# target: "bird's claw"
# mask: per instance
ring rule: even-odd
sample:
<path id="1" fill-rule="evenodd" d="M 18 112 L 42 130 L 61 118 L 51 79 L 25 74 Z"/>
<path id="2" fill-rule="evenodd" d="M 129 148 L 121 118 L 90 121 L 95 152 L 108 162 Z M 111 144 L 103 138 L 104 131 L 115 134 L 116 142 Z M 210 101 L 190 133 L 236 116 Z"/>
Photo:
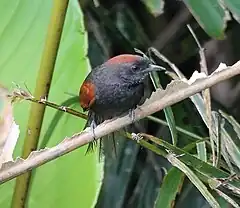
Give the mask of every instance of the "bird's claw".
<path id="1" fill-rule="evenodd" d="M 94 141 L 96 139 L 95 130 L 95 129 L 97 126 L 96 122 L 93 120 L 90 125 L 90 128 L 93 134 Z"/>
<path id="2" fill-rule="evenodd" d="M 143 139 L 143 137 L 140 133 L 136 134 L 137 133 L 132 133 L 131 135 L 133 140 L 136 140 L 138 142 Z"/>

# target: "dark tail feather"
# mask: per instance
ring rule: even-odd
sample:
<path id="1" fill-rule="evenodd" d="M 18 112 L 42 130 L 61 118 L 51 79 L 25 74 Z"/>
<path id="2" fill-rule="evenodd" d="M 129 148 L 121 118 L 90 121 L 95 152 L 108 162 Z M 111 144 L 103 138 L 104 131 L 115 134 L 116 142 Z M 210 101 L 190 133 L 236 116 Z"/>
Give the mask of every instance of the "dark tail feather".
<path id="1" fill-rule="evenodd" d="M 97 141 L 93 141 L 89 143 L 86 151 L 85 154 L 86 155 L 93 152 L 93 150 L 94 152 L 97 146 Z"/>
<path id="2" fill-rule="evenodd" d="M 100 150 L 105 156 L 107 155 L 111 157 L 115 157 L 115 159 L 117 155 L 117 151 L 116 142 L 117 132 L 114 132 L 109 134 L 105 137 L 103 139 L 102 137 L 100 141 L 102 144 L 102 149 Z"/>
<path id="3" fill-rule="evenodd" d="M 94 128 L 94 125 L 91 125 L 93 121 L 96 125 L 97 125 L 101 123 L 101 119 L 94 114 L 94 112 L 90 111 L 88 113 L 88 119 L 83 129 L 84 131 L 87 127 Z M 93 141 L 89 143 L 86 151 L 85 155 L 94 151 L 95 151 L 95 150 L 97 146 L 98 142 L 97 140 L 93 140 Z M 94 131 L 94 129 L 91 130 Z"/>
<path id="4" fill-rule="evenodd" d="M 95 151 L 99 143 L 99 159 L 101 159 L 102 158 L 104 154 L 111 154 L 111 156 L 115 156 L 116 158 L 117 153 L 116 148 L 115 133 L 111 133 L 111 134 L 104 136 L 106 137 L 101 138 L 98 140 L 94 140 L 88 144 L 88 146 L 85 155 L 86 155 Z M 92 122 L 95 122 L 96 125 L 98 125 L 103 122 L 103 119 L 95 114 L 91 111 L 89 111 L 88 114 L 88 119 L 85 125 L 84 129 L 87 129 L 85 128 L 89 127 L 93 128 Z"/>
<path id="5" fill-rule="evenodd" d="M 123 134 L 123 132 L 121 131 L 128 132 L 136 132 L 136 133 L 140 132 L 144 132 L 144 130 L 143 126 L 138 123 L 140 122 L 137 122 L 133 124 L 128 126 L 123 129 L 116 132 L 111 133 L 98 140 L 94 140 L 88 144 L 88 146 L 85 154 L 88 154 L 93 152 L 94 151 L 95 151 L 99 143 L 99 159 L 103 158 L 103 155 L 110 157 L 115 157 L 116 159 L 117 153 L 117 143 L 118 137 L 122 138 Z M 98 116 L 91 111 L 89 111 L 88 114 L 88 119 L 84 128 L 85 130 L 87 127 L 91 127 L 92 129 L 92 122 L 95 122 L 96 125 L 98 125 L 104 121 L 104 119 Z"/>
<path id="6" fill-rule="evenodd" d="M 116 148 L 115 133 L 112 133 L 102 138 L 100 138 L 100 140 L 101 141 L 95 140 L 89 143 L 85 154 L 87 154 L 91 153 L 96 150 L 99 142 L 99 159 L 100 159 L 104 156 L 102 155 L 110 154 L 115 157 L 116 157 L 117 153 Z"/>
<path id="7" fill-rule="evenodd" d="M 95 151 L 99 143 L 99 159 L 101 159 L 102 158 L 104 154 L 106 154 L 116 157 L 117 153 L 116 148 L 115 134 L 117 133 L 112 133 L 108 135 L 107 135 L 99 140 L 94 140 L 88 144 L 88 146 L 85 154 L 88 154 L 93 152 L 94 151 Z M 84 129 L 87 129 L 85 128 L 89 127 L 93 128 L 92 122 L 95 122 L 96 125 L 98 125 L 103 122 L 103 119 L 95 114 L 91 111 L 89 111 L 88 114 L 88 119 L 85 125 Z"/>

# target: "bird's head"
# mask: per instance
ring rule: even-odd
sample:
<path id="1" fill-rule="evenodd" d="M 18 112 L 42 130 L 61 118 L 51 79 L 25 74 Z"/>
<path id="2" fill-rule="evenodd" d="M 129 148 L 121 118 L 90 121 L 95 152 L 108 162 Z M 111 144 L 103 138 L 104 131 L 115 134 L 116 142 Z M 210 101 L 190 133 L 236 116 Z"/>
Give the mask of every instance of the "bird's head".
<path id="1" fill-rule="evenodd" d="M 128 82 L 138 83 L 142 82 L 149 73 L 155 71 L 159 71 L 163 70 L 163 68 L 159 66 L 152 64 L 151 60 L 146 57 L 144 57 L 137 55 L 125 54 L 123 55 L 119 55 L 114 57 L 110 59 L 106 62 L 103 64 L 107 67 L 115 68 L 114 69 L 116 73 L 117 70 L 120 77 L 120 78 L 125 80 Z"/>
<path id="2" fill-rule="evenodd" d="M 122 81 L 128 84 L 137 84 L 141 83 L 150 72 L 156 71 L 160 71 L 164 68 L 151 64 L 153 63 L 147 57 L 143 57 L 138 55 L 124 54 L 125 55 L 120 55 L 113 57 L 97 68 L 93 70 L 95 72 L 95 76 L 99 77 L 103 76 L 103 79 L 100 79 L 102 83 L 108 85 L 109 83 L 108 81 L 117 83 L 116 82 Z M 84 81 L 82 85 L 79 93 L 80 99 L 80 103 L 83 109 L 86 110 L 90 108 L 94 104 L 96 96 L 96 88 L 100 87 L 97 86 L 93 79 L 88 77 L 88 79 Z"/>

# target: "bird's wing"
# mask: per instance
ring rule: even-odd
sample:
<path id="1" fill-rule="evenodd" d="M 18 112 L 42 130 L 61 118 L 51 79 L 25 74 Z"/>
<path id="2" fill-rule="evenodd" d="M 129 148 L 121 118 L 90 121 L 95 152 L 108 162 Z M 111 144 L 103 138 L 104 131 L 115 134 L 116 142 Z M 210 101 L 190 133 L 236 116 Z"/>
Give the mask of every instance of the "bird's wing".
<path id="1" fill-rule="evenodd" d="M 95 100 L 95 88 L 94 84 L 93 84 L 89 81 L 84 81 L 84 82 L 81 87 L 79 95 L 80 99 L 80 103 L 81 107 L 85 110 L 88 110 L 94 102 Z"/>

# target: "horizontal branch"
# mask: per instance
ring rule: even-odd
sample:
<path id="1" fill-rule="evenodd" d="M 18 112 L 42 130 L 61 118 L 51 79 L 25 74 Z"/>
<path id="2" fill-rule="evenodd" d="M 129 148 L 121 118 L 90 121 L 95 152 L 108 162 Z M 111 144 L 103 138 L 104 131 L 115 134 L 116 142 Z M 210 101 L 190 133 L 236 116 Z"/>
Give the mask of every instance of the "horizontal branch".
<path id="1" fill-rule="evenodd" d="M 240 61 L 232 66 L 217 72 L 215 72 L 209 76 L 205 78 L 199 79 L 190 85 L 183 81 L 173 81 L 167 86 L 166 90 L 158 90 L 141 106 L 135 110 L 135 119 L 136 121 L 163 109 L 164 108 L 187 98 L 195 94 L 220 82 L 240 74 Z M 54 147 L 38 151 L 32 152 L 26 160 L 18 159 L 14 162 L 9 162 L 4 164 L 0 172 L 0 184 L 12 179 L 34 168 L 39 166 L 68 153 L 92 141 L 93 140 L 93 136 L 91 131 L 86 131 L 75 134 L 70 138 L 64 139 L 64 141 Z M 104 122 L 96 127 L 95 132 L 96 139 L 100 138 L 106 135 L 122 128 L 127 125 L 131 124 L 131 118 L 127 115 L 122 117 Z"/>

